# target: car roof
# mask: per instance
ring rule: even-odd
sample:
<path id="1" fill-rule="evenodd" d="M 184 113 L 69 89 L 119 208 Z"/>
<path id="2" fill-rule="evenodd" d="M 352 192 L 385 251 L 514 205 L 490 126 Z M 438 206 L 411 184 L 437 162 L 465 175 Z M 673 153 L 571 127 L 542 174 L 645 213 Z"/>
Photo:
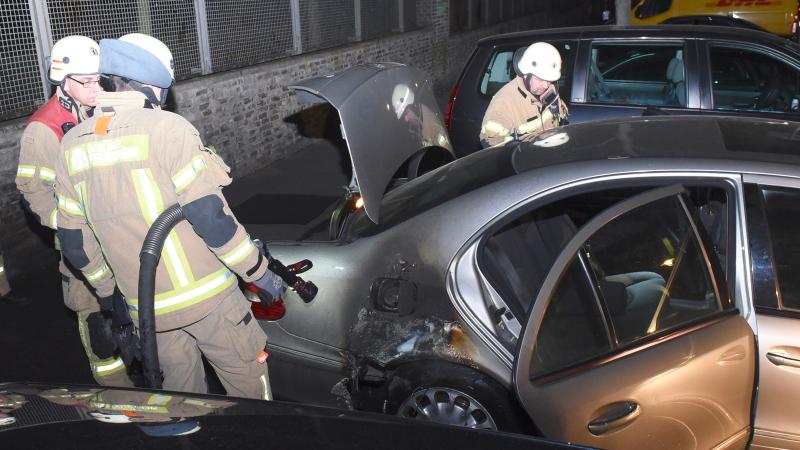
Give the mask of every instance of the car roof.
<path id="1" fill-rule="evenodd" d="M 555 28 L 530 30 L 497 35 L 486 37 L 479 40 L 477 45 L 491 45 L 539 39 L 549 40 L 634 37 L 640 36 L 666 38 L 732 39 L 741 41 L 762 42 L 768 42 L 777 45 L 798 50 L 797 44 L 767 32 L 745 28 L 708 25 L 664 24 L 666 25 L 634 26 L 619 26 L 613 25 Z"/>
<path id="2" fill-rule="evenodd" d="M 548 173 L 549 168 L 567 165 L 571 171 L 574 164 L 598 164 L 598 172 L 608 172 L 609 166 L 624 161 L 625 171 L 649 171 L 693 167 L 747 173 L 781 173 L 800 177 L 800 122 L 780 121 L 747 117 L 690 116 L 664 115 L 607 120 L 570 125 L 546 131 L 535 138 L 478 151 L 428 173 L 389 192 L 383 199 L 381 224 L 377 227 L 357 217 L 349 231 L 350 236 L 371 235 L 482 187 L 527 172 Z"/>
<path id="3" fill-rule="evenodd" d="M 688 116 L 652 116 L 616 119 L 565 126 L 520 143 L 512 156 L 514 169 L 518 173 L 568 162 L 634 158 L 720 159 L 758 163 L 778 163 L 800 167 L 800 123 L 796 122 L 744 117 Z"/>

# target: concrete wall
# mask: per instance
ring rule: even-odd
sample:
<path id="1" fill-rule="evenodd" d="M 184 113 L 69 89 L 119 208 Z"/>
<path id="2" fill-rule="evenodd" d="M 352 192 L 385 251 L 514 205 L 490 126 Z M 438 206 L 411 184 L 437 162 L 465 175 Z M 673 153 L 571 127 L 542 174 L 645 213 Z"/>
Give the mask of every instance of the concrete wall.
<path id="1" fill-rule="evenodd" d="M 430 17 L 425 28 L 380 39 L 329 49 L 181 82 L 172 89 L 175 111 L 184 116 L 197 127 L 207 145 L 214 145 L 232 169 L 233 176 L 242 176 L 290 154 L 303 146 L 304 140 L 290 118 L 301 109 L 287 86 L 296 81 L 340 70 L 356 64 L 379 61 L 401 62 L 421 69 L 432 76 L 437 96 L 443 102 L 479 38 L 495 34 L 565 23 L 572 19 L 575 23 L 585 23 L 587 19 L 581 9 L 552 8 L 549 1 L 543 0 L 543 10 L 537 14 L 473 31 L 449 35 L 449 0 L 430 0 L 425 3 L 419 17 Z M 25 119 L 0 123 L 0 240 L 6 254 L 8 270 L 12 273 L 28 270 L 41 263 L 41 255 L 50 254 L 46 238 L 37 237 L 35 227 L 26 222 L 13 181 L 17 165 L 19 136 Z"/>

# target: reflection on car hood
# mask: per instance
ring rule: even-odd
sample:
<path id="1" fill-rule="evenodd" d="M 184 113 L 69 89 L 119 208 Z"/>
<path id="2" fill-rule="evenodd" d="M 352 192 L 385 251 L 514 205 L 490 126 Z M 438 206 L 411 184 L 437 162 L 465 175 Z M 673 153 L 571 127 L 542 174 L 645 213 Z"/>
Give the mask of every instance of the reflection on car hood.
<path id="1" fill-rule="evenodd" d="M 0 448 L 63 448 L 79 446 L 86 449 L 163 448 L 316 448 L 337 449 L 366 448 L 396 449 L 422 448 L 508 448 L 531 449 L 584 448 L 519 435 L 458 428 L 406 420 L 391 416 L 286 403 L 160 391 L 27 383 L 2 383 L 0 387 Z"/>
<path id="2" fill-rule="evenodd" d="M 379 220 L 381 199 L 392 177 L 404 162 L 424 148 L 435 146 L 453 151 L 439 110 L 432 92 L 431 81 L 423 72 L 395 62 L 355 66 L 335 74 L 304 80 L 290 87 L 298 91 L 298 101 L 302 103 L 316 103 L 327 101 L 338 111 L 342 126 L 342 133 L 349 149 L 354 175 L 365 205 L 367 216 L 377 224 Z"/>

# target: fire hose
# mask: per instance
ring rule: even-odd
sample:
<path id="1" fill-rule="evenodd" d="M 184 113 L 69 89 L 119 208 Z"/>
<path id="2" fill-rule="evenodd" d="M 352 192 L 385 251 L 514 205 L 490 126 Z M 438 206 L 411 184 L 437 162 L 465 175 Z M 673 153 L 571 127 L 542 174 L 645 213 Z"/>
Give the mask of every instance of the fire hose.
<path id="1" fill-rule="evenodd" d="M 141 347 L 142 363 L 146 386 L 153 389 L 161 389 L 163 377 L 160 369 L 156 339 L 155 310 L 154 304 L 156 272 L 164 243 L 171 230 L 180 222 L 186 218 L 179 204 L 175 204 L 166 209 L 159 215 L 150 228 L 146 236 L 139 255 L 140 263 L 138 286 L 138 294 L 139 338 Z M 304 302 L 309 303 L 317 295 L 317 288 L 312 282 L 304 280 L 296 275 L 307 270 L 312 266 L 310 261 L 304 260 L 287 267 L 278 260 L 271 257 L 264 247 L 264 256 L 268 259 L 268 268 L 274 273 L 283 279 L 286 284 L 296 292 Z"/>

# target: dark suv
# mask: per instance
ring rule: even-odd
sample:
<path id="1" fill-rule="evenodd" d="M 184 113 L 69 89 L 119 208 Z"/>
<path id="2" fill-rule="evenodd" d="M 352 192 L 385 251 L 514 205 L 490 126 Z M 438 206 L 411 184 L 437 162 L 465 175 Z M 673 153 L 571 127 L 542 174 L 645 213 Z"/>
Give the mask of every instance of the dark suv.
<path id="1" fill-rule="evenodd" d="M 604 26 L 539 30 L 494 36 L 482 39 L 465 66 L 453 91 L 446 112 L 446 121 L 454 147 L 460 156 L 481 148 L 478 137 L 483 116 L 493 95 L 514 76 L 512 62 L 514 51 L 537 41 L 546 41 L 558 47 L 563 59 L 563 73 L 558 85 L 560 94 L 570 107 L 570 124 L 615 117 L 638 116 L 644 113 L 743 115 L 800 121 L 800 45 L 767 33 L 748 29 L 708 26 L 663 25 L 658 26 L 624 27 Z"/>

